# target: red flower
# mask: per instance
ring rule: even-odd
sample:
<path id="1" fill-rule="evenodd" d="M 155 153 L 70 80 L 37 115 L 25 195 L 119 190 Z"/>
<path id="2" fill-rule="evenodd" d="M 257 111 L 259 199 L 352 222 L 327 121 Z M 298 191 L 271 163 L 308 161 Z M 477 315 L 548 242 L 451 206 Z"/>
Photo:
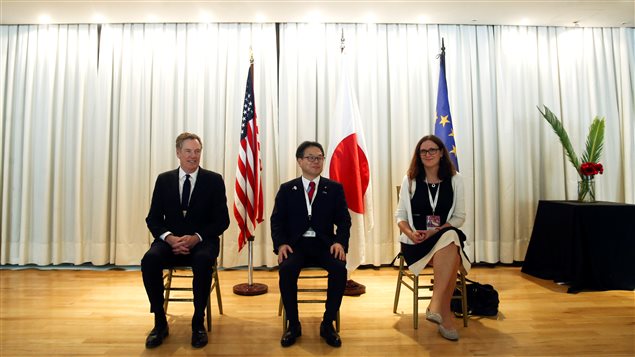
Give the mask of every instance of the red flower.
<path id="1" fill-rule="evenodd" d="M 580 169 L 580 173 L 583 175 L 588 176 L 592 176 L 598 174 L 603 174 L 603 168 L 602 164 L 598 163 L 588 162 L 586 162 L 581 164 Z"/>
<path id="2" fill-rule="evenodd" d="M 594 165 L 596 166 L 595 167 L 599 174 L 603 174 L 603 168 L 602 164 L 598 163 Z"/>

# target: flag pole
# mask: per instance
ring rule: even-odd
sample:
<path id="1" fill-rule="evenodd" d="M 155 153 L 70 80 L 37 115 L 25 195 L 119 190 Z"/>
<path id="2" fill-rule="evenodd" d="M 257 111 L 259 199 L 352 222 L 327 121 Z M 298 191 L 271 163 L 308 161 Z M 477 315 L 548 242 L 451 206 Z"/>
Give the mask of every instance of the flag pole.
<path id="1" fill-rule="evenodd" d="M 345 42 L 344 31 L 342 27 L 341 41 L 340 50 L 341 48 L 341 52 L 342 54 L 345 48 Z"/>
<path id="2" fill-rule="evenodd" d="M 359 265 L 355 266 L 349 266 L 350 261 L 348 259 L 346 269 L 347 267 L 347 279 L 344 292 L 344 296 L 358 296 L 366 292 L 366 288 L 364 285 L 357 282 L 352 279 L 351 276 L 354 270 L 356 270 Z M 344 29 L 342 27 L 341 34 L 340 45 L 340 49 L 342 65 L 341 71 L 347 71 L 345 68 L 347 63 L 343 60 L 344 52 L 346 46 L 344 33 Z M 333 178 L 332 173 L 329 168 L 329 175 L 332 180 Z M 344 93 L 339 93 L 338 96 L 344 96 Z M 351 120 L 351 117 L 346 119 Z M 331 142 L 329 145 L 333 145 Z M 341 177 L 338 178 L 341 179 L 343 178 Z M 348 79 L 345 80 L 348 82 Z M 357 162 L 357 159 L 354 160 Z M 338 179 L 334 179 L 337 181 Z M 350 206 L 349 209 L 350 212 Z"/>
<path id="3" fill-rule="evenodd" d="M 436 57 L 436 58 L 440 58 L 440 57 L 445 55 L 445 48 L 444 43 L 444 39 L 442 36 L 441 43 L 441 53 L 439 53 Z"/>
<path id="4" fill-rule="evenodd" d="M 446 75 L 444 38 L 442 36 L 441 43 L 441 53 L 436 57 L 440 59 L 439 79 L 434 127 L 434 135 L 441 139 L 449 152 L 451 161 L 454 165 L 457 172 L 459 171 L 458 157 L 457 156 L 455 135 L 453 121 L 450 109 L 448 94 L 448 89 Z"/>
<path id="5" fill-rule="evenodd" d="M 238 295 L 249 296 L 261 295 L 268 292 L 268 287 L 266 284 L 258 283 L 253 283 L 253 243 L 255 236 L 248 237 L 248 283 L 244 283 L 238 284 L 233 287 L 233 292 Z"/>
<path id="6" fill-rule="evenodd" d="M 252 237 L 251 236 L 248 240 L 248 285 L 251 286 L 253 285 L 253 242 L 254 238 Z"/>
<path id="7" fill-rule="evenodd" d="M 238 295 L 249 296 L 261 295 L 267 293 L 269 287 L 265 284 L 253 282 L 253 242 L 256 237 L 250 234 L 247 238 L 248 250 L 248 282 L 246 283 L 238 284 L 233 287 L 233 292 Z M 254 61 L 252 48 L 250 46 L 250 77 L 253 78 L 253 67 Z M 248 224 L 247 218 L 244 222 L 244 227 L 240 227 L 243 232 L 250 232 L 247 226 Z M 259 163 L 256 163 L 257 167 L 255 169 L 260 171 Z M 244 217 L 248 217 L 246 213 Z M 255 144 L 259 146 L 259 143 Z"/>

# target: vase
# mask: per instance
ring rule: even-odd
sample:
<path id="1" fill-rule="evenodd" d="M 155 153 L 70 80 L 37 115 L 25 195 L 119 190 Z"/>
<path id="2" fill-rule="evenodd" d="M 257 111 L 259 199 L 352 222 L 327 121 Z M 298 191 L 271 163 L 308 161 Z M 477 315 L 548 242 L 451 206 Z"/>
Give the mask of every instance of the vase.
<path id="1" fill-rule="evenodd" d="M 582 180 L 578 181 L 578 202 L 596 202 L 595 195 L 595 185 L 594 176 L 583 176 Z"/>

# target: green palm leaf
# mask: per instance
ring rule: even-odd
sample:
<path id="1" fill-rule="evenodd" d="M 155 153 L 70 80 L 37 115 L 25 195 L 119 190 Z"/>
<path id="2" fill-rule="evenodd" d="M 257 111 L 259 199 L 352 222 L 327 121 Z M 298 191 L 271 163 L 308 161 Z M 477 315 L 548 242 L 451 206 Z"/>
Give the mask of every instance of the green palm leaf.
<path id="1" fill-rule="evenodd" d="M 551 110 L 546 106 L 544 106 L 544 112 L 540 110 L 539 106 L 538 109 L 542 115 L 551 126 L 553 130 L 559 138 L 561 143 L 570 162 L 574 165 L 575 168 L 579 173 L 580 163 L 571 143 L 567 133 L 563 126 L 561 122 Z M 603 125 L 602 127 L 602 134 L 603 132 Z"/>
<path id="2" fill-rule="evenodd" d="M 589 129 L 589 134 L 587 138 L 585 151 L 582 157 L 582 162 L 591 162 L 598 163 L 603 147 L 603 143 L 605 124 L 605 118 L 600 118 L 596 116 L 592 122 Z"/>

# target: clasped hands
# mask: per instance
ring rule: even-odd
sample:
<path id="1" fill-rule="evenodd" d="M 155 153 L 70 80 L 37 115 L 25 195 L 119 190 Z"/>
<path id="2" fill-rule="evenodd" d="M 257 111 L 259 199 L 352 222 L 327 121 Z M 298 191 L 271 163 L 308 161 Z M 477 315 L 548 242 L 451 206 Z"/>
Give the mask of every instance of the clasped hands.
<path id="1" fill-rule="evenodd" d="M 409 236 L 410 239 L 416 244 L 422 243 L 424 241 L 430 237 L 437 233 L 438 229 L 430 229 L 428 230 L 412 230 L 410 235 Z"/>
<path id="2" fill-rule="evenodd" d="M 330 253 L 336 258 L 342 261 L 346 261 L 346 254 L 343 247 L 340 243 L 335 243 L 330 246 Z M 282 244 L 278 249 L 278 264 L 282 263 L 289 255 L 293 253 L 293 249 L 287 244 Z"/>
<path id="3" fill-rule="evenodd" d="M 191 235 L 177 236 L 170 234 L 164 239 L 172 248 L 173 253 L 176 255 L 185 255 L 190 254 L 190 250 L 197 244 L 201 241 L 197 235 Z"/>

